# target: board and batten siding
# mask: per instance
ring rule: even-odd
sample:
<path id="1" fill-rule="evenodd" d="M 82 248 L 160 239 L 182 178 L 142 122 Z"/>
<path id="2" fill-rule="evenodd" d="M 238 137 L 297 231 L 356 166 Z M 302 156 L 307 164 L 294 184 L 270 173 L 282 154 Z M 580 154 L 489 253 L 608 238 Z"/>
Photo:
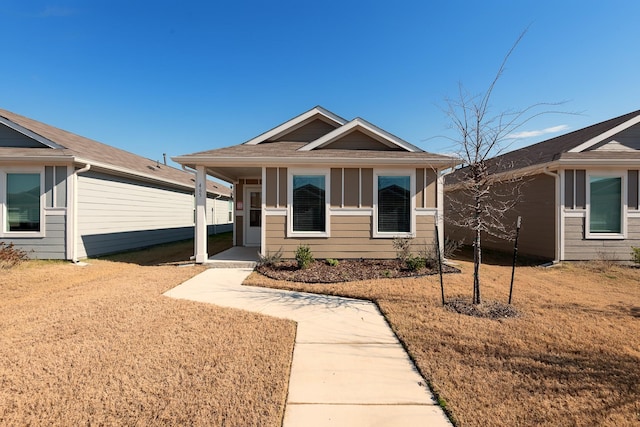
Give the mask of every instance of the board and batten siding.
<path id="1" fill-rule="evenodd" d="M 194 198 L 190 192 L 158 187 L 127 179 L 94 172 L 89 172 L 78 177 L 78 207 L 77 211 L 78 231 L 78 257 L 92 256 L 132 249 L 173 241 L 192 238 L 194 222 Z"/>
<path id="2" fill-rule="evenodd" d="M 280 215 L 267 215 L 265 227 L 266 245 L 266 253 L 274 253 L 282 249 L 284 258 L 293 258 L 296 248 L 300 245 L 309 245 L 314 256 L 319 259 L 328 258 L 344 259 L 365 258 L 396 258 L 397 253 L 393 246 L 393 239 L 372 238 L 373 217 L 369 215 L 350 215 L 346 216 L 334 215 L 331 219 L 331 238 L 286 238 L 286 216 Z M 431 246 L 435 240 L 434 215 L 418 215 L 416 219 L 416 236 L 413 240 L 416 252 L 422 249 L 425 244 Z"/>

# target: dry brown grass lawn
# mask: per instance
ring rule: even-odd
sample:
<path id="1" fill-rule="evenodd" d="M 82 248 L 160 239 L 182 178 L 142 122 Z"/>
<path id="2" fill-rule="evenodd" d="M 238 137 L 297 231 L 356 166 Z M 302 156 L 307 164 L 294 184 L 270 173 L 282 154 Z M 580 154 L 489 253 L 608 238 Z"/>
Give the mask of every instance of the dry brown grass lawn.
<path id="1" fill-rule="evenodd" d="M 308 285 L 271 280 L 255 273 L 247 279 L 246 284 L 292 289 L 369 299 L 376 302 L 458 425 L 463 426 L 528 426 L 532 425 L 565 426 L 640 426 L 640 269 L 576 264 L 553 268 L 521 267 L 517 270 L 513 303 L 523 316 L 516 318 L 493 320 L 466 316 L 442 309 L 438 277 L 386 279 L 327 285 Z M 482 273 L 484 298 L 507 302 L 511 267 L 483 264 Z M 470 299 L 472 282 L 472 263 L 460 260 L 461 273 L 444 276 L 447 298 L 462 296 Z"/>
<path id="2" fill-rule="evenodd" d="M 2 273 L 0 277 L 0 425 L 248 425 L 280 426 L 285 403 L 289 369 L 295 333 L 295 323 L 250 313 L 164 297 L 162 293 L 203 270 L 201 266 L 181 267 L 174 265 L 140 265 L 185 260 L 185 254 L 171 245 L 159 249 L 135 252 L 105 260 L 89 260 L 90 266 L 79 267 L 67 263 L 32 261 Z M 192 247 L 185 243 L 187 259 Z"/>

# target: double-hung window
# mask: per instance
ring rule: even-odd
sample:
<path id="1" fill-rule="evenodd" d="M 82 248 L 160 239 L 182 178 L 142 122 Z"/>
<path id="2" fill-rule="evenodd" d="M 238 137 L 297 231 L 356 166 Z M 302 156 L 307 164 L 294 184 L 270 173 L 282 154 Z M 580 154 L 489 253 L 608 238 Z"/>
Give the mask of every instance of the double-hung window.
<path id="1" fill-rule="evenodd" d="M 588 175 L 587 184 L 587 205 L 586 234 L 587 238 L 624 238 L 626 229 L 625 225 L 626 213 L 626 188 L 624 176 L 604 173 L 594 173 Z"/>
<path id="2" fill-rule="evenodd" d="M 375 181 L 374 237 L 412 237 L 415 232 L 413 209 L 413 199 L 414 177 L 405 173 L 380 172 L 375 174 L 374 183 Z"/>
<path id="3" fill-rule="evenodd" d="M 6 172 L 4 175 L 3 189 L 4 215 L 3 233 L 29 236 L 41 233 L 43 230 L 42 181 L 42 175 L 38 172 Z"/>
<path id="4" fill-rule="evenodd" d="M 290 175 L 290 183 L 289 187 L 291 190 L 290 198 L 291 202 L 290 209 L 289 234 L 298 236 L 321 237 L 328 237 L 328 232 L 329 228 L 328 221 L 328 173 L 322 172 L 305 171 L 304 173 L 296 173 L 294 170 Z"/>

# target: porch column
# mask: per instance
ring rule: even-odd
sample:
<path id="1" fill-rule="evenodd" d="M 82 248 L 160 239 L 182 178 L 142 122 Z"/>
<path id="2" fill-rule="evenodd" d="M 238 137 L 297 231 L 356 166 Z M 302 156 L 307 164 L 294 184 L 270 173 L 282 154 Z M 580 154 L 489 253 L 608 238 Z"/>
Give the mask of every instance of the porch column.
<path id="1" fill-rule="evenodd" d="M 206 204 L 207 200 L 206 181 L 206 172 L 204 166 L 196 166 L 196 180 L 195 203 L 195 234 L 194 238 L 195 244 L 195 259 L 196 263 L 203 263 L 208 260 L 207 247 L 207 239 L 208 237 L 206 219 Z"/>

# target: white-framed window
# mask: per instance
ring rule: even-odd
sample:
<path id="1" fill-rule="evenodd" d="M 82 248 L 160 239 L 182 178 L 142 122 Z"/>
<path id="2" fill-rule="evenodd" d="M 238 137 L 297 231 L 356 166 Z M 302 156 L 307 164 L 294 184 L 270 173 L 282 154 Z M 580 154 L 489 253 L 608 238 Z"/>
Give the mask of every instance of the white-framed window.
<path id="1" fill-rule="evenodd" d="M 626 171 L 618 173 L 612 172 L 595 172 L 587 172 L 587 188 L 586 193 L 587 205 L 585 223 L 585 237 L 593 239 L 621 239 L 626 238 L 627 194 Z"/>
<path id="2" fill-rule="evenodd" d="M 330 201 L 329 189 L 330 183 L 328 170 L 320 169 L 311 169 L 297 170 L 288 171 L 288 199 L 289 203 L 288 210 L 288 235 L 299 237 L 329 237 L 330 233 L 329 199 Z"/>
<path id="3" fill-rule="evenodd" d="M 409 237 L 414 237 L 416 225 L 415 220 L 415 171 L 405 171 L 375 170 L 374 175 L 374 226 L 373 237 L 380 238 Z"/>
<path id="4" fill-rule="evenodd" d="M 44 235 L 44 178 L 43 169 L 7 169 L 3 171 L 0 185 L 2 189 L 2 197 L 0 201 L 2 205 L 2 225 L 0 232 L 5 237 L 40 237 Z"/>

